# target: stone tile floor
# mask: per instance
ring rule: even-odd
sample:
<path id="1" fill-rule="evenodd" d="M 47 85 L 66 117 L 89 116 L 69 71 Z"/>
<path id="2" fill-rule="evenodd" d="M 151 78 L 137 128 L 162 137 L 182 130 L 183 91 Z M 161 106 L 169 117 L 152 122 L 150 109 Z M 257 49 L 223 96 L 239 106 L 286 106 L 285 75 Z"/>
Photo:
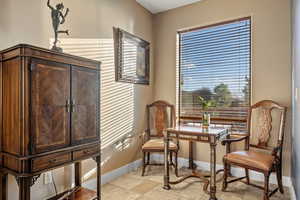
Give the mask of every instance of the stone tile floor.
<path id="1" fill-rule="evenodd" d="M 167 191 L 162 189 L 163 177 L 163 167 L 157 166 L 151 166 L 147 168 L 145 176 L 141 178 L 141 170 L 139 169 L 123 176 L 113 181 L 102 186 L 102 200 L 208 200 L 209 196 L 202 191 L 203 183 L 198 179 L 189 179 L 177 185 L 173 186 L 171 190 Z M 221 181 L 217 185 L 217 198 L 220 200 L 263 200 L 263 191 L 250 186 L 245 185 L 244 183 L 238 182 L 233 183 L 228 186 L 227 192 L 221 192 Z M 288 188 L 285 188 L 285 194 L 283 195 L 278 192 L 269 199 L 271 200 L 289 200 L 290 198 Z M 185 170 L 180 169 L 181 174 L 185 174 Z M 171 170 L 171 179 L 175 177 Z M 277 186 L 271 185 L 271 189 L 273 189 Z M 217 178 L 220 179 L 222 175 Z"/>

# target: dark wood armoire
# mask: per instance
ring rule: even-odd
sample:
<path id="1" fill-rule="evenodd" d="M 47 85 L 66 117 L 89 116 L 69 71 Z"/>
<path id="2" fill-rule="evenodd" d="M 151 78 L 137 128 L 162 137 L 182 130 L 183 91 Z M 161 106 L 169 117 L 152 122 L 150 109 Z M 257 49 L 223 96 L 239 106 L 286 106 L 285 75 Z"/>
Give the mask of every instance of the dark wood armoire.
<path id="1" fill-rule="evenodd" d="M 0 103 L 1 107 L 0 118 L 1 135 L 0 140 L 0 167 L 1 181 L 0 194 L 1 200 L 8 200 L 7 187 L 7 174 L 14 175 L 20 188 L 19 200 L 30 200 L 30 189 L 40 175 L 44 172 L 75 163 L 75 187 L 50 199 L 68 199 L 64 197 L 70 196 L 69 199 L 100 199 L 100 166 L 101 162 L 100 153 L 100 62 L 67 54 L 55 52 L 45 49 L 25 44 L 21 44 L 0 52 Z M 81 187 L 81 161 L 92 157 L 97 162 L 97 192 L 92 196 L 90 191 Z M 89 197 L 83 197 L 87 191 Z"/>

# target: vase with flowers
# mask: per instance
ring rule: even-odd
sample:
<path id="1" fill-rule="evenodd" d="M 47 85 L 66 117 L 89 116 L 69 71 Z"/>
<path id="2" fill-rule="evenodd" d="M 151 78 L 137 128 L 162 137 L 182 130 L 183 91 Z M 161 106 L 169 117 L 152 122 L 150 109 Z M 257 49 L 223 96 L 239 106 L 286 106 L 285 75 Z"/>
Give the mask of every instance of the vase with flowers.
<path id="1" fill-rule="evenodd" d="M 209 108 L 213 106 L 213 102 L 211 100 L 207 100 L 200 96 L 199 97 L 200 104 L 202 107 L 202 125 L 204 128 L 208 128 L 210 125 L 210 120 L 211 116 L 209 112 L 208 111 Z"/>

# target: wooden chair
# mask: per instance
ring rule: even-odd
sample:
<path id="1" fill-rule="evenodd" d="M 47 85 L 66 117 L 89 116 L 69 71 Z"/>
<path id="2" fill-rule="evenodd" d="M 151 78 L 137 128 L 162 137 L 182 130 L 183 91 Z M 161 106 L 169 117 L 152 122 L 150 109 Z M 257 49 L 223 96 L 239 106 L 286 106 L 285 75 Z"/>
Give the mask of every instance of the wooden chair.
<path id="1" fill-rule="evenodd" d="M 163 133 L 165 129 L 171 127 L 175 126 L 175 110 L 174 106 L 164 101 L 157 101 L 147 106 L 147 128 L 144 135 L 144 139 L 142 148 L 143 158 L 143 163 L 142 176 L 144 176 L 146 167 L 148 165 L 164 165 L 162 164 L 150 164 L 150 153 L 164 152 L 164 146 Z M 175 173 L 178 177 L 178 158 L 179 144 L 178 142 L 170 141 L 170 161 L 171 165 L 175 168 Z M 173 153 L 175 156 L 175 164 L 173 161 Z M 147 157 L 147 162 L 146 160 Z"/>
<path id="2" fill-rule="evenodd" d="M 233 136 L 233 138 L 223 140 L 222 143 L 227 145 L 228 151 L 230 151 L 230 144 L 236 142 L 245 141 L 245 149 L 243 151 L 227 152 L 223 159 L 224 165 L 224 177 L 222 190 L 225 191 L 228 184 L 239 180 L 246 179 L 246 184 L 251 185 L 264 190 L 264 200 L 269 200 L 269 198 L 279 190 L 282 194 L 284 192 L 282 182 L 282 150 L 283 146 L 286 112 L 286 108 L 270 100 L 264 100 L 250 107 L 249 112 L 247 126 L 248 132 L 242 136 Z M 265 180 L 264 187 L 250 183 L 249 174 L 249 170 L 253 170 L 264 174 Z M 233 165 L 240 167 L 245 168 L 245 177 L 238 178 L 228 181 L 227 179 L 230 172 L 230 166 Z M 279 187 L 269 193 L 269 177 L 272 172 L 276 172 Z"/>

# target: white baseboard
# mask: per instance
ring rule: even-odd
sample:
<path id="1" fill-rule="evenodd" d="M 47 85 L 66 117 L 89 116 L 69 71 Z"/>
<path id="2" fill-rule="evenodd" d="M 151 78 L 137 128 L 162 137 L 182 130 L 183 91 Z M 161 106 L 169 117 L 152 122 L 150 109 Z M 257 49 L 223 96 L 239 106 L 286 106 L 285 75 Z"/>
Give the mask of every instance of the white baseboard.
<path id="1" fill-rule="evenodd" d="M 127 173 L 131 172 L 135 170 L 142 165 L 142 160 L 140 159 L 107 173 L 101 176 L 101 183 L 102 185 L 107 183 Z M 287 187 L 289 187 L 291 198 L 291 200 L 296 200 L 296 197 L 293 185 L 292 186 L 291 178 L 284 175 L 283 180 L 283 185 Z M 256 172 L 250 171 L 250 176 L 251 180 L 262 182 L 264 181 L 264 176 L 261 174 Z M 207 162 L 198 161 L 194 161 L 198 168 L 207 171 L 211 170 L 210 169 L 210 164 Z M 152 154 L 151 159 L 152 162 L 161 162 L 161 164 L 164 160 L 164 156 L 161 154 Z M 95 178 L 90 180 L 83 183 L 84 186 L 90 189 L 95 189 L 96 187 L 96 182 Z M 239 177 L 244 176 L 244 170 L 240 168 L 237 168 L 233 167 L 232 170 L 232 174 L 235 176 Z M 178 159 L 178 163 L 179 167 L 187 167 L 189 163 L 188 159 L 180 157 Z M 271 175 L 270 179 L 270 183 L 275 184 L 277 184 L 277 180 L 275 175 Z M 223 168 L 223 165 L 217 165 L 216 168 L 217 170 Z"/>
<path id="2" fill-rule="evenodd" d="M 297 200 L 295 191 L 293 185 L 293 183 L 289 188 L 289 189 L 291 200 Z"/>
<path id="3" fill-rule="evenodd" d="M 123 175 L 133 171 L 135 170 L 142 165 L 142 160 L 140 159 L 119 168 L 105 174 L 101 176 L 101 184 L 103 185 Z M 96 179 L 92 179 L 88 181 L 86 181 L 83 183 L 84 187 L 91 189 L 95 189 L 96 187 Z"/>
<path id="4" fill-rule="evenodd" d="M 107 173 L 101 176 L 101 184 L 105 184 L 123 175 L 133 171 L 135 170 L 142 165 L 142 163 L 141 159 L 139 160 L 137 160 L 122 167 Z"/>

